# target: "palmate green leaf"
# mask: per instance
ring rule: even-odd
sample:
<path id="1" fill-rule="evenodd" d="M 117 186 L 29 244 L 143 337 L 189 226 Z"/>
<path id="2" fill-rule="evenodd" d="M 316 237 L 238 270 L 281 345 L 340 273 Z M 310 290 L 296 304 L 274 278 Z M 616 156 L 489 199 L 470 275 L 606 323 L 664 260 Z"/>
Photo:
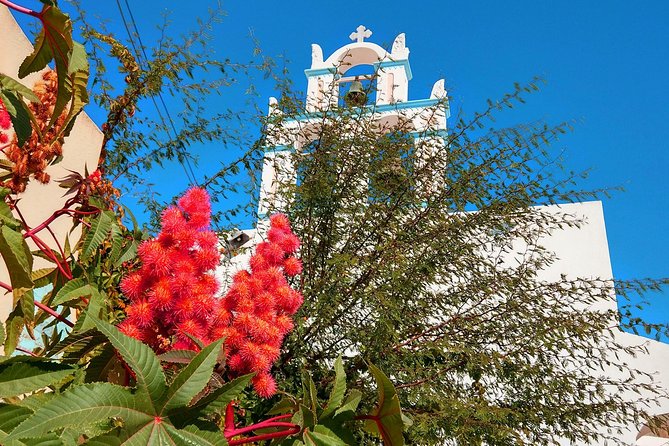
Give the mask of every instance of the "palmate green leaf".
<path id="1" fill-rule="evenodd" d="M 36 362 L 31 360 L 30 362 L 17 362 L 0 364 L 0 398 L 4 398 L 20 395 L 38 390 L 55 383 L 74 373 L 76 368 L 60 364 L 47 361 Z"/>
<path id="2" fill-rule="evenodd" d="M 17 81 L 6 75 L 0 72 L 0 90 L 5 90 L 19 95 L 27 99 L 32 102 L 40 102 L 39 98 L 35 94 L 31 89 Z"/>
<path id="3" fill-rule="evenodd" d="M 72 95 L 71 89 L 67 88 L 66 80 L 69 73 L 69 67 L 73 53 L 74 43 L 72 39 L 72 23 L 68 16 L 54 6 L 45 5 L 40 13 L 43 28 L 37 37 L 34 46 L 34 51 L 23 62 L 19 68 L 19 77 L 23 78 L 27 75 L 45 68 L 53 58 L 58 80 L 58 94 L 49 126 L 59 117 Z"/>
<path id="4" fill-rule="evenodd" d="M 86 296 L 87 297 L 91 296 L 96 291 L 93 285 L 89 284 L 87 280 L 83 278 L 76 278 L 67 282 L 56 294 L 51 303 L 54 306 L 61 305 L 75 299 Z"/>
<path id="5" fill-rule="evenodd" d="M 89 75 L 89 66 L 86 52 L 84 46 L 74 41 L 68 67 L 68 75 L 65 81 L 65 88 L 70 91 L 71 100 L 70 107 L 63 125 L 62 136 L 68 136 L 71 130 L 77 116 L 89 101 L 88 90 L 87 88 Z"/>
<path id="6" fill-rule="evenodd" d="M 341 407 L 335 411 L 335 417 L 339 417 L 343 415 L 348 413 L 351 419 L 352 418 L 362 398 L 362 393 L 356 389 L 352 389 L 349 393 Z"/>
<path id="7" fill-rule="evenodd" d="M 222 344 L 222 339 L 210 344 L 201 351 L 195 357 L 176 377 L 168 389 L 165 399 L 159 412 L 161 414 L 166 414 L 178 407 L 187 405 L 198 393 L 202 391 L 209 381 L 220 352 Z"/>
<path id="8" fill-rule="evenodd" d="M 113 219 L 107 212 L 103 212 L 91 221 L 91 225 L 85 237 L 81 251 L 81 259 L 85 260 L 89 258 L 106 238 L 111 230 Z"/>
<path id="9" fill-rule="evenodd" d="M 106 295 L 93 286 L 92 291 L 86 311 L 82 312 L 78 318 L 74 328 L 73 327 L 73 332 L 84 332 L 96 327 L 94 321 L 97 320 L 103 319 L 106 312 Z"/>
<path id="10" fill-rule="evenodd" d="M 369 415 L 370 419 L 365 423 L 367 430 L 380 436 L 385 446 L 399 446 L 404 445 L 402 412 L 396 391 L 392 383 L 382 371 L 370 363 L 369 368 L 377 383 L 378 389 L 378 399 L 377 406 L 373 412 Z"/>
<path id="11" fill-rule="evenodd" d="M 76 386 L 58 395 L 36 410 L 34 414 L 17 426 L 6 439 L 10 440 L 35 437 L 66 427 L 84 427 L 114 417 L 122 418 L 127 426 L 138 426 L 154 422 L 151 415 L 137 408 L 137 399 L 131 391 L 123 387 L 108 383 L 96 383 Z"/>
<path id="12" fill-rule="evenodd" d="M 19 424 L 26 419 L 32 414 L 31 410 L 27 408 L 15 405 L 7 404 L 0 404 L 0 444 L 7 446 L 24 446 L 25 443 L 18 441 L 6 441 L 6 438 L 11 430 L 15 428 Z"/>
<path id="13" fill-rule="evenodd" d="M 197 353 L 191 350 L 172 350 L 158 356 L 159 360 L 163 362 L 179 363 L 186 364 L 190 363 L 197 354 Z"/>
<path id="14" fill-rule="evenodd" d="M 13 288 L 33 288 L 33 283 L 31 275 L 32 271 L 33 259 L 31 252 L 21 233 L 3 224 L 0 228 L 0 252 L 6 264 L 10 277 L 11 284 Z"/>
<path id="15" fill-rule="evenodd" d="M 12 122 L 13 129 L 16 135 L 19 146 L 22 146 L 31 136 L 33 129 L 32 130 L 31 112 L 23 101 L 20 95 L 10 91 L 0 89 L 0 99 L 3 102 Z"/>
<path id="16" fill-rule="evenodd" d="M 108 383 L 96 383 L 92 384 L 75 386 L 56 396 L 41 407 L 33 414 L 15 428 L 7 438 L 9 440 L 37 437 L 62 428 L 69 427 L 86 426 L 99 422 L 107 420 L 112 417 L 121 417 L 128 428 L 140 426 L 154 422 L 154 417 L 138 408 L 138 398 L 129 390 L 123 387 Z"/>
<path id="17" fill-rule="evenodd" d="M 191 407 L 196 410 L 184 415 L 178 418 L 186 424 L 198 416 L 202 417 L 216 414 L 220 415 L 224 413 L 226 408 L 230 402 L 238 398 L 241 393 L 248 385 L 254 374 L 248 374 L 232 380 L 200 400 Z"/>
<path id="18" fill-rule="evenodd" d="M 334 366 L 335 368 L 335 381 L 332 388 L 327 405 L 321 414 L 321 418 L 326 418 L 332 415 L 341 405 L 346 392 L 346 377 L 341 356 L 339 356 L 335 362 Z"/>
<path id="19" fill-rule="evenodd" d="M 94 319 L 93 322 L 100 332 L 106 336 L 135 374 L 137 383 L 138 393 L 146 395 L 144 402 L 153 414 L 157 415 L 158 411 L 155 402 L 161 398 L 166 390 L 166 379 L 158 359 L 152 349 L 140 341 L 130 337 L 122 333 L 114 326 L 104 321 L 100 320 Z"/>
<path id="20" fill-rule="evenodd" d="M 136 240 L 133 240 L 121 254 L 114 261 L 114 267 L 118 267 L 123 264 L 123 263 L 136 257 L 139 244 Z"/>
<path id="21" fill-rule="evenodd" d="M 314 427 L 313 431 L 305 430 L 303 437 L 306 444 L 311 444 L 317 446 L 347 446 L 348 444 L 332 431 L 322 425 L 318 425 Z"/>

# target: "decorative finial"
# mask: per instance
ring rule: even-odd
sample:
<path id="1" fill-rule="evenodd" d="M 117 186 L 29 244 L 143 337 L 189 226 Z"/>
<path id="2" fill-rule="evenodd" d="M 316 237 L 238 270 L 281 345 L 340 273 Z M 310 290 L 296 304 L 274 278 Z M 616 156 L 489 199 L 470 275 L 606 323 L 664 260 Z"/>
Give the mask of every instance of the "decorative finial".
<path id="1" fill-rule="evenodd" d="M 367 38 L 371 37 L 372 33 L 372 31 L 368 29 L 363 25 L 361 25 L 356 28 L 356 32 L 351 33 L 349 37 L 351 38 L 349 39 L 356 41 L 356 39 L 358 43 L 362 43 L 363 42 L 365 38 Z"/>

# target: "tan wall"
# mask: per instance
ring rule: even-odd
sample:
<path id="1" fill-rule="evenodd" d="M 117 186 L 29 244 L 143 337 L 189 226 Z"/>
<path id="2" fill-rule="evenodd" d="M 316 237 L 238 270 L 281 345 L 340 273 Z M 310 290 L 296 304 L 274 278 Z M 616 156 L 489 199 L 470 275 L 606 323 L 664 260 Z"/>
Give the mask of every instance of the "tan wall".
<path id="1" fill-rule="evenodd" d="M 66 199 L 63 195 L 64 191 L 54 180 L 62 178 L 68 174 L 68 170 L 83 172 L 86 165 L 91 172 L 96 167 L 102 142 L 102 133 L 86 114 L 82 113 L 78 117 L 71 133 L 63 146 L 63 160 L 58 164 L 46 169 L 53 181 L 45 186 L 32 181 L 20 198 L 19 208 L 29 224 L 35 226 L 46 219 L 56 210 L 62 207 Z M 32 45 L 6 7 L 0 4 L 0 31 L 3 37 L 0 50 L 0 72 L 18 80 L 18 68 L 23 60 L 32 50 Z M 62 243 L 71 226 L 71 219 L 61 216 L 51 227 Z M 12 304 L 12 295 L 0 296 L 0 318 L 4 321 L 11 310 Z M 0 280 L 9 284 L 9 277 L 4 262 L 0 261 Z M 34 73 L 20 81 L 30 87 L 40 77 L 40 73 Z M 69 236 L 73 244 L 78 239 L 79 231 Z M 35 268 L 45 267 L 49 265 L 45 262 L 36 263 Z M 46 232 L 43 238 L 45 242 L 50 243 L 50 237 Z"/>

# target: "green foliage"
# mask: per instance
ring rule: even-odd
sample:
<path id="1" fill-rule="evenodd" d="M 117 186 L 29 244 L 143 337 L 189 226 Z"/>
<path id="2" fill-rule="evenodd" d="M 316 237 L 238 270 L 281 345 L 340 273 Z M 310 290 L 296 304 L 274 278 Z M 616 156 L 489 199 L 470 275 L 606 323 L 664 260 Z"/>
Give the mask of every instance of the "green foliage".
<path id="1" fill-rule="evenodd" d="M 300 440 L 289 438 L 279 444 L 286 445 L 309 445 L 326 446 L 355 445 L 360 444 L 360 426 L 364 420 L 372 424 L 365 428 L 379 437 L 385 446 L 395 446 L 404 445 L 402 415 L 396 391 L 387 377 L 377 368 L 370 364 L 369 369 L 377 383 L 378 391 L 377 407 L 368 415 L 358 415 L 358 406 L 361 401 L 362 394 L 354 389 L 347 394 L 346 376 L 341 356 L 334 361 L 335 377 L 325 405 L 320 402 L 317 388 L 311 376 L 305 371 L 302 375 L 302 388 L 301 397 L 286 396 L 276 404 L 269 414 L 293 413 L 292 422 L 300 426 L 302 431 Z"/>
<path id="2" fill-rule="evenodd" d="M 215 424 L 204 418 L 198 420 L 196 424 L 181 425 L 178 421 L 189 417 L 192 411 L 202 414 L 214 413 L 212 406 L 224 404 L 236 398 L 250 379 L 247 377 L 209 394 L 206 402 L 197 397 L 209 383 L 221 348 L 222 340 L 212 343 L 195 356 L 168 386 L 158 358 L 150 348 L 139 341 L 124 335 L 113 326 L 101 320 L 95 320 L 95 326 L 109 341 L 134 373 L 136 386 L 134 390 L 110 383 L 100 382 L 88 384 L 76 384 L 35 406 L 32 414 L 11 430 L 5 441 L 19 440 L 43 436 L 50 433 L 62 433 L 69 429 L 79 432 L 95 432 L 100 436 L 92 442 L 107 442 L 112 437 L 117 439 L 118 444 L 130 445 L 169 441 L 178 444 L 202 444 L 223 445 L 227 443 Z M 6 396 L 3 389 L 15 388 L 16 392 L 33 391 L 59 380 L 73 372 L 72 367 L 49 368 L 48 363 L 30 362 L 16 362 L 0 370 L 0 391 Z"/>
<path id="3" fill-rule="evenodd" d="M 463 114 L 447 132 L 428 126 L 427 130 L 416 129 L 415 122 L 439 122 L 449 111 L 445 99 L 418 112 L 400 109 L 375 115 L 375 107 L 333 107 L 305 115 L 300 97 L 285 96 L 279 101 L 281 108 L 267 118 L 263 143 L 269 149 L 294 145 L 300 150 L 268 151 L 265 162 L 277 171 L 277 194 L 267 204 L 267 213 L 286 211 L 302 242 L 301 253 L 304 269 L 298 283 L 306 299 L 280 365 L 283 389 L 300 389 L 297 364 L 289 358 L 300 358 L 311 365 L 315 383 L 324 382 L 328 365 L 343 351 L 349 352 L 346 370 L 352 381 L 365 381 L 367 360 L 390 373 L 402 410 L 414 421 L 405 434 L 410 444 L 548 445 L 562 437 L 581 442 L 616 438 L 602 433 L 620 424 L 634 424 L 645 417 L 643 409 L 624 395 L 642 391 L 652 401 L 660 392 L 647 375 L 629 366 L 624 357 L 643 354 L 643 347 L 620 344 L 612 328 L 620 316 L 613 303 L 602 312 L 601 302 L 612 303 L 613 283 L 608 278 L 544 277 L 541 272 L 554 266 L 556 255 L 543 245 L 547 236 L 562 229 L 582 227 L 584 219 L 563 208 L 538 206 L 585 201 L 606 193 L 579 190 L 580 175 L 567 170 L 552 145 L 571 128 L 570 123 L 521 125 L 495 129 L 494 118 L 521 102 L 540 85 L 535 81 L 515 89 L 468 120 Z M 601 377 L 601 370 L 623 370 L 635 379 Z M 617 281 L 617 287 L 642 292 L 642 286 Z M 363 400 L 372 399 L 373 389 L 363 385 Z M 374 414 L 393 413 L 392 406 L 380 406 Z M 649 280 L 646 288 L 659 288 L 663 281 Z M 372 421 L 368 425 L 384 434 L 384 426 Z M 388 426 L 403 424 L 395 416 Z"/>

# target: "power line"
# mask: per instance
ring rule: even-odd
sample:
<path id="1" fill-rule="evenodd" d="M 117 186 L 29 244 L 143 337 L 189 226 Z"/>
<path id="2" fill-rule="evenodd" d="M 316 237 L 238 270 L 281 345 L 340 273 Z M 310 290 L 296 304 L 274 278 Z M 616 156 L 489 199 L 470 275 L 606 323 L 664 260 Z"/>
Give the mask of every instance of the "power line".
<path id="1" fill-rule="evenodd" d="M 157 94 L 174 135 L 174 139 L 178 144 L 177 149 L 179 153 L 177 160 L 182 167 L 191 185 L 198 185 L 194 171 L 184 145 L 178 138 L 178 132 L 168 108 L 160 92 Z M 145 62 L 148 64 L 148 58 L 133 15 L 127 0 L 125 2 L 135 34 L 139 42 L 139 50 L 137 47 L 127 21 L 119 0 L 115 0 L 117 5 L 127 34 L 140 66 L 142 65 L 142 55 Z M 169 135 L 169 129 L 155 97 L 151 96 L 152 101 L 163 126 L 166 127 Z"/>

